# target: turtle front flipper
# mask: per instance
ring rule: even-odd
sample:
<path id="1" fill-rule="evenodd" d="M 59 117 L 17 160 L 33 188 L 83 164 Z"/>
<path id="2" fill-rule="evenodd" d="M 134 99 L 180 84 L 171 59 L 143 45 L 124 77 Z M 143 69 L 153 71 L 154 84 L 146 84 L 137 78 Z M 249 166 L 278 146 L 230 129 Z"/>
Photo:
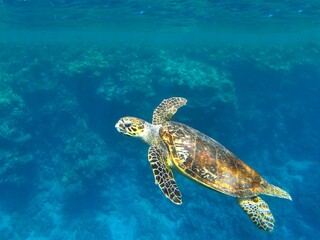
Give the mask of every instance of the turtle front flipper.
<path id="1" fill-rule="evenodd" d="M 160 187 L 161 190 L 165 195 L 168 198 L 174 203 L 176 204 L 180 204 L 182 203 L 181 194 L 176 183 L 175 179 L 174 179 L 172 171 L 166 166 L 166 158 L 165 154 L 163 150 L 155 146 L 151 146 L 149 149 L 148 154 L 148 159 L 150 163 L 154 176 L 156 184 Z"/>
<path id="2" fill-rule="evenodd" d="M 160 104 L 154 111 L 153 113 L 152 124 L 157 125 L 161 125 L 165 122 L 170 120 L 171 118 L 176 112 L 179 108 L 185 105 L 187 101 L 185 98 L 177 97 L 171 97 L 173 98 L 165 99 L 160 103 Z"/>
<path id="3" fill-rule="evenodd" d="M 238 198 L 238 202 L 241 207 L 248 215 L 251 219 L 254 224 L 260 229 L 265 231 L 270 232 L 273 230 L 275 221 L 267 203 L 264 200 L 257 196 L 249 198 Z"/>

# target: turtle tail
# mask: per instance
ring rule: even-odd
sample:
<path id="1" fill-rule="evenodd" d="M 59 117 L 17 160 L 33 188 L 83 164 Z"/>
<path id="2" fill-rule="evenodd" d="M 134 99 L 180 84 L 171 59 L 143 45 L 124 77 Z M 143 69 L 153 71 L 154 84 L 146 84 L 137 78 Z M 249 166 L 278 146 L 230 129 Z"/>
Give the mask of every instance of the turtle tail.
<path id="1" fill-rule="evenodd" d="M 263 194 L 276 197 L 283 198 L 287 199 L 292 201 L 292 199 L 289 193 L 288 193 L 284 190 L 278 187 L 271 184 L 268 184 L 268 185 L 262 194 Z"/>

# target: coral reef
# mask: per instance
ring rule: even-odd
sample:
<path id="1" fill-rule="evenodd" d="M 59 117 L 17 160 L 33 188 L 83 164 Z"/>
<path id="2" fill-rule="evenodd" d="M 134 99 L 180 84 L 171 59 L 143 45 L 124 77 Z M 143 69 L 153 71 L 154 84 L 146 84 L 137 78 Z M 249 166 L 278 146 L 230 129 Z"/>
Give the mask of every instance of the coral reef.
<path id="1" fill-rule="evenodd" d="M 235 44 L 231 45 L 194 46 L 182 47 L 143 45 L 119 45 L 87 44 L 82 45 L 42 44 L 14 46 L 8 44 L 1 47 L 0 58 L 8 60 L 0 62 L 0 208 L 2 217 L 0 221 L 0 232 L 5 239 L 234 239 L 239 235 L 243 239 L 267 239 L 271 237 L 256 229 L 241 211 L 233 199 L 202 188 L 179 175 L 175 176 L 184 198 L 183 206 L 174 206 L 164 198 L 156 186 L 146 158 L 147 148 L 142 143 L 119 136 L 114 128 L 115 121 L 124 115 L 134 115 L 150 120 L 153 110 L 162 99 L 177 95 L 187 97 L 189 102 L 174 118 L 196 128 L 217 139 L 264 176 L 267 180 L 288 190 L 293 196 L 293 203 L 271 198 L 267 200 L 277 220 L 274 237 L 278 239 L 311 239 L 318 235 L 319 215 L 317 204 L 320 200 L 313 190 L 317 188 L 319 163 L 314 156 L 319 156 L 319 120 L 317 108 L 319 101 L 318 89 L 320 44 L 315 41 L 304 45 L 276 46 Z"/>

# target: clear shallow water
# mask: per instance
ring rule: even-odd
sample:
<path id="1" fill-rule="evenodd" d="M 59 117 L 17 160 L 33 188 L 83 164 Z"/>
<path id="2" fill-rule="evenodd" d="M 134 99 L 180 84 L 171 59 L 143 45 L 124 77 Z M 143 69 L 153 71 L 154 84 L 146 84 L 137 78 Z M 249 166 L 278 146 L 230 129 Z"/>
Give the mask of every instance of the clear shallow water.
<path id="1" fill-rule="evenodd" d="M 320 19 L 319 16 L 320 6 L 319 2 L 315 0 L 303 1 L 235 1 L 167 1 L 134 1 L 132 0 L 122 1 L 26 1 L 3 1 L 0 3 L 2 7 L 2 22 L 6 25 L 19 27 L 23 24 L 29 27 L 49 28 L 72 27 L 80 29 L 88 27 L 95 29 L 117 28 L 150 29 L 164 30 L 176 27 L 183 30 L 198 29 L 202 27 L 213 29 L 217 27 L 228 28 L 247 31 L 271 31 L 284 29 L 294 31 L 310 28 L 318 28 Z"/>
<path id="2" fill-rule="evenodd" d="M 319 214 L 317 190 L 319 162 L 319 79 L 320 75 L 319 8 L 317 1 L 284 1 L 280 3 L 257 1 L 253 4 L 247 1 L 153 1 L 75 1 L 1 1 L 0 99 L 0 235 L 3 239 L 319 239 Z M 293 196 L 293 202 L 264 196 L 276 219 L 275 231 L 270 234 L 257 229 L 239 207 L 234 199 L 206 189 L 175 173 L 175 177 L 183 195 L 183 205 L 176 206 L 166 199 L 155 185 L 151 170 L 147 161 L 147 146 L 136 140 L 120 136 L 114 129 L 115 122 L 122 116 L 133 115 L 150 121 L 154 109 L 162 99 L 173 96 L 185 96 L 189 103 L 174 116 L 174 120 L 183 122 L 209 135 L 222 143 L 271 182 L 287 190 Z"/>

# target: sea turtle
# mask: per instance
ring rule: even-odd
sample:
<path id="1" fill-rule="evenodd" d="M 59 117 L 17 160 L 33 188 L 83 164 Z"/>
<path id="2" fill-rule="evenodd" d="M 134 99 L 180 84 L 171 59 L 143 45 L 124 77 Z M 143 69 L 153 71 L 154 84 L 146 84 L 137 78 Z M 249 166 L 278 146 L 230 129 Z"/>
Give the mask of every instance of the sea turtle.
<path id="1" fill-rule="evenodd" d="M 162 101 L 154 111 L 151 124 L 141 119 L 134 117 L 123 117 L 115 125 L 116 129 L 121 133 L 130 136 L 139 138 L 150 145 L 148 152 L 148 157 L 154 176 L 156 182 L 166 197 L 176 204 L 182 204 L 182 196 L 174 178 L 171 167 L 174 167 L 188 177 L 200 184 L 222 193 L 235 197 L 241 207 L 249 216 L 255 225 L 260 229 L 270 232 L 273 230 L 275 221 L 271 212 L 266 202 L 257 195 L 262 194 L 288 199 L 291 200 L 291 196 L 285 191 L 269 183 L 264 179 L 253 169 L 238 158 L 226 148 L 216 141 L 202 133 L 184 124 L 176 122 L 170 120 L 179 108 L 185 105 L 187 101 L 185 98 L 173 97 Z"/>

